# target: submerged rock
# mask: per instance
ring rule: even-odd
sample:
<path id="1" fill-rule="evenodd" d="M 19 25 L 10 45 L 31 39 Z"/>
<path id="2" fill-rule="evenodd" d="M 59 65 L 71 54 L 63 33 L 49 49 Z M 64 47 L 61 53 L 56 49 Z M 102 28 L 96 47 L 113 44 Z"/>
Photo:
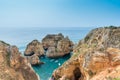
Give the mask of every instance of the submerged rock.
<path id="1" fill-rule="evenodd" d="M 120 27 L 108 27 L 104 28 L 98 28 L 93 30 L 82 40 L 79 43 L 76 47 L 73 52 L 74 52 L 73 56 L 60 67 L 54 71 L 52 76 L 54 79 L 55 80 L 89 80 L 111 80 L 120 77 Z"/>
<path id="2" fill-rule="evenodd" d="M 0 40 L 0 80 L 39 80 L 38 76 L 36 74 L 31 67 L 28 61 L 25 57 L 21 56 L 21 55 L 17 47 L 15 46 L 6 45 L 6 43 L 2 43 L 2 45 Z"/>

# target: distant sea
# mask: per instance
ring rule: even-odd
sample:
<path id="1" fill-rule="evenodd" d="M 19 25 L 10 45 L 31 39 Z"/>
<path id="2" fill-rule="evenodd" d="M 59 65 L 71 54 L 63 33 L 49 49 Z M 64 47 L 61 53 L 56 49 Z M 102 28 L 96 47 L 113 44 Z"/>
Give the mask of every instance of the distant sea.
<path id="1" fill-rule="evenodd" d="M 16 45 L 19 49 L 21 53 L 22 52 L 23 53 L 28 43 L 35 39 L 39 40 L 40 41 L 48 34 L 56 34 L 61 33 L 65 36 L 68 36 L 74 43 L 78 43 L 79 41 L 79 40 L 83 39 L 86 35 L 86 34 L 90 33 L 88 32 L 94 28 L 92 27 L 60 27 L 48 28 L 32 27 L 30 28 L 6 28 L 8 29 L 4 28 L 1 28 L 0 31 L 0 40 L 2 40 L 12 45 Z M 33 68 L 38 75 L 39 75 L 41 80 L 49 80 L 50 77 L 53 71 L 61 65 L 67 60 L 71 57 L 69 56 L 64 56 L 64 57 L 56 59 L 52 59 L 45 57 L 41 57 L 40 60 L 46 63 L 40 66 L 34 66 Z"/>

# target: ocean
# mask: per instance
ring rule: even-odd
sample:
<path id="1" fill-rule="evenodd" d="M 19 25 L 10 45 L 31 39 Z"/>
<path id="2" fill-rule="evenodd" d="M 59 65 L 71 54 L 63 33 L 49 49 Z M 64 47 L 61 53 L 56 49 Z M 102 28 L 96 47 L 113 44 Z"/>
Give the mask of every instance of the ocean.
<path id="1" fill-rule="evenodd" d="M 8 29 L 4 28 L 1 28 L 0 31 L 0 40 L 2 40 L 12 45 L 16 45 L 19 49 L 22 54 L 23 54 L 26 47 L 28 43 L 35 39 L 39 40 L 40 41 L 48 34 L 56 34 L 61 33 L 65 36 L 68 36 L 74 43 L 78 43 L 79 41 L 79 40 L 83 39 L 86 35 L 87 33 L 88 35 L 89 31 L 93 29 L 93 27 L 60 27 L 48 28 L 32 27 L 30 28 L 6 28 Z M 64 62 L 70 58 L 70 54 L 69 56 L 65 56 L 61 58 L 56 59 L 52 59 L 45 57 L 40 57 L 40 60 L 46 63 L 40 66 L 33 66 L 33 68 L 38 75 L 39 75 L 41 80 L 49 80 L 50 77 L 53 71 L 64 63 Z"/>

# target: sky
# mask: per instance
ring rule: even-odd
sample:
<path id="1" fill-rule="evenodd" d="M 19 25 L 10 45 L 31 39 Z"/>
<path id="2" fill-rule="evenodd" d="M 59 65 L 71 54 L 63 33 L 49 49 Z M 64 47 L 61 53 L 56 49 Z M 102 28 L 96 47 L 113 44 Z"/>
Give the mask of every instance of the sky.
<path id="1" fill-rule="evenodd" d="M 107 26 L 111 25 L 120 26 L 120 0 L 0 0 L 0 27 L 6 27 L 4 28 L 13 27 L 84 27 Z"/>

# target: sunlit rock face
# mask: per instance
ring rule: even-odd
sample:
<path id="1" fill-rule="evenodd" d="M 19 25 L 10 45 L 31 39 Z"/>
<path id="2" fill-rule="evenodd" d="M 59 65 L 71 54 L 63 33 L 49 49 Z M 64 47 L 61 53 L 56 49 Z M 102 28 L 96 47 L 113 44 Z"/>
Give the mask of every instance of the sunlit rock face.
<path id="1" fill-rule="evenodd" d="M 116 79 L 120 78 L 120 29 L 119 27 L 115 27 L 111 26 L 110 27 L 98 28 L 93 30 L 82 40 L 81 40 L 75 48 L 73 52 L 74 53 L 73 56 L 60 67 L 53 72 L 52 78 L 55 80 L 89 80 L 109 80 Z"/>
<path id="2" fill-rule="evenodd" d="M 38 40 L 34 40 L 28 44 L 26 49 L 24 53 L 26 57 L 27 56 L 33 56 L 31 55 L 36 54 L 38 56 L 44 55 L 44 50 L 42 45 Z"/>
<path id="3" fill-rule="evenodd" d="M 58 41 L 62 40 L 64 37 L 61 33 L 59 34 L 49 34 L 45 36 L 42 40 L 42 42 L 44 49 L 48 49 L 50 47 L 57 47 Z"/>
<path id="4" fill-rule="evenodd" d="M 31 67 L 30 64 L 26 58 L 22 56 L 21 55 L 17 47 L 16 46 L 12 46 L 4 42 L 4 44 L 1 40 L 0 42 L 0 80 L 39 80 L 38 76 L 37 76 Z"/>
<path id="5" fill-rule="evenodd" d="M 71 41 L 70 40 L 68 37 L 64 37 L 60 32 L 60 34 L 56 34 L 50 35 L 50 34 L 44 37 L 42 41 L 42 42 L 44 49 L 47 49 L 46 56 L 52 58 L 61 57 L 65 55 L 70 53 L 73 49 L 73 42 Z"/>
<path id="6" fill-rule="evenodd" d="M 35 54 L 31 56 L 26 56 L 27 60 L 31 63 L 30 64 L 34 66 L 44 64 L 44 62 L 40 61 L 39 57 Z"/>
<path id="7" fill-rule="evenodd" d="M 48 57 L 51 58 L 56 58 L 64 56 L 68 54 L 70 54 L 70 53 L 73 49 L 73 43 L 68 37 L 64 37 L 61 33 L 57 34 L 49 34 L 47 35 L 43 38 L 41 44 L 38 40 L 34 40 L 28 44 L 26 49 L 24 53 L 25 57 L 26 55 L 29 60 L 31 64 L 32 61 L 32 64 L 37 64 L 42 62 L 37 61 L 38 59 L 37 57 L 43 56 L 43 55 Z"/>
<path id="8" fill-rule="evenodd" d="M 44 63 L 40 61 L 39 58 L 39 57 L 44 55 L 44 50 L 42 45 L 38 40 L 34 40 L 28 44 L 24 53 L 24 54 L 28 60 L 31 64 L 32 65 L 37 65 L 42 64 Z"/>

